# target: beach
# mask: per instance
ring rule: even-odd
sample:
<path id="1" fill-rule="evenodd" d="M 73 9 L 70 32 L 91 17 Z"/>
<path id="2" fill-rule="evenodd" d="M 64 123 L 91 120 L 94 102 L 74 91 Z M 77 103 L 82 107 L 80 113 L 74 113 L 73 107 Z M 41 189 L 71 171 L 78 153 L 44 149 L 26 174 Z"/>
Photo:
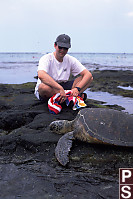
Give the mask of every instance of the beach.
<path id="1" fill-rule="evenodd" d="M 52 121 L 65 119 L 71 121 L 75 118 L 79 110 L 74 111 L 68 107 L 64 105 L 61 112 L 57 115 L 50 114 L 49 112 L 47 103 L 40 102 L 34 95 L 34 90 L 36 83 L 35 75 L 36 77 L 37 60 L 33 61 L 29 60 L 29 68 L 22 67 L 23 63 L 28 66 L 24 56 L 23 61 L 19 62 L 20 70 L 27 71 L 29 70 L 32 75 L 32 81 L 27 82 L 23 82 L 24 74 L 19 75 L 19 71 L 9 78 L 6 72 L 3 78 L 9 80 L 0 84 L 0 142 L 1 149 L 0 152 L 0 199 L 16 199 L 20 198 L 37 199 L 43 198 L 54 199 L 84 198 L 91 199 L 99 199 L 103 198 L 114 199 L 118 199 L 119 193 L 119 168 L 131 168 L 133 164 L 132 148 L 105 145 L 90 144 L 76 140 L 73 144 L 70 154 L 70 161 L 66 167 L 62 167 L 56 159 L 55 156 L 55 148 L 61 135 L 58 135 L 50 131 L 49 125 Z M 108 108 L 125 112 L 125 114 L 133 114 L 133 100 L 133 71 L 131 66 L 130 70 L 111 68 L 112 66 L 105 67 L 100 67 L 93 63 L 93 70 L 91 70 L 94 80 L 87 92 L 88 98 L 86 102 L 88 108 Z M 8 67 L 4 71 L 17 71 L 18 67 L 18 62 L 13 64 L 8 62 Z M 30 54 L 30 59 L 37 59 L 34 54 L 32 58 Z M 115 96 L 116 103 L 113 102 Z M 32 74 L 31 72 L 34 69 Z"/>

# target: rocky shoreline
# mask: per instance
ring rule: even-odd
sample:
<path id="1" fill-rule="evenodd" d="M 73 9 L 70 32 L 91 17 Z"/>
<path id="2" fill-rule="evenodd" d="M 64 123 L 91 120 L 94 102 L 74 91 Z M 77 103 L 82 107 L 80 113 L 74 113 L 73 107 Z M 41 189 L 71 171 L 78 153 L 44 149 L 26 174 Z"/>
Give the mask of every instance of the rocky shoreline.
<path id="1" fill-rule="evenodd" d="M 61 136 L 50 132 L 49 125 L 53 120 L 64 119 L 71 120 L 75 118 L 78 112 L 79 111 L 74 111 L 64 105 L 61 113 L 57 115 L 53 115 L 49 113 L 47 105 L 40 102 L 34 97 L 34 91 L 35 83 L 25 83 L 27 84 L 14 85 L 0 84 L 0 91 L 0 144 L 1 148 L 0 153 L 0 199 L 16 199 L 20 198 L 25 199 L 52 199 L 82 198 L 93 199 L 109 198 L 117 199 L 119 192 L 119 180 L 118 176 L 119 172 L 119 168 L 131 168 L 133 164 L 133 148 L 92 145 L 78 141 L 74 142 L 72 150 L 70 154 L 70 163 L 65 167 L 60 166 L 54 155 L 54 150 L 58 140 Z M 133 91 L 122 90 L 116 86 L 133 86 L 133 71 L 93 71 L 94 81 L 91 86 L 91 91 L 104 91 L 124 96 L 133 97 Z M 104 106 L 103 102 L 87 99 L 87 107 L 100 107 L 113 108 L 121 111 L 124 107 L 112 106 Z"/>

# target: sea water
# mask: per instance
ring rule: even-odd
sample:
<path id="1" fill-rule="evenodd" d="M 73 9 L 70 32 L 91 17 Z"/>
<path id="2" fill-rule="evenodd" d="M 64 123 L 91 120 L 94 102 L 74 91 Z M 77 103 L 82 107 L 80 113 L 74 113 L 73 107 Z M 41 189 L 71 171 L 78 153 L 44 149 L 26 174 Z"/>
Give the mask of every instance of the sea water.
<path id="1" fill-rule="evenodd" d="M 37 67 L 40 57 L 44 55 L 41 53 L 0 53 L 0 83 L 15 84 L 23 83 L 27 82 L 31 82 L 35 81 L 34 76 L 38 75 L 37 74 Z M 86 66 L 87 69 L 91 71 L 96 69 L 101 70 L 133 70 L 133 54 L 117 53 L 119 54 L 107 53 L 71 53 L 69 54 L 77 58 L 82 64 Z"/>
<path id="2" fill-rule="evenodd" d="M 45 53 L 0 53 L 0 83 L 5 84 L 19 84 L 29 82 L 34 82 L 37 80 L 33 77 L 37 76 L 37 68 L 39 60 Z M 75 57 L 84 65 L 85 65 L 88 70 L 92 71 L 96 69 L 101 70 L 132 70 L 133 72 L 133 53 L 128 54 L 126 53 L 71 53 L 69 54 Z M 104 92 L 90 92 L 88 88 L 87 90 L 88 98 L 104 101 L 108 104 L 112 105 L 113 104 L 122 105 L 125 109 L 125 111 L 130 113 L 133 114 L 133 99 L 131 98 L 127 98 L 119 96 L 112 95 L 108 93 Z M 132 90 L 133 89 L 131 86 L 130 90 Z"/>

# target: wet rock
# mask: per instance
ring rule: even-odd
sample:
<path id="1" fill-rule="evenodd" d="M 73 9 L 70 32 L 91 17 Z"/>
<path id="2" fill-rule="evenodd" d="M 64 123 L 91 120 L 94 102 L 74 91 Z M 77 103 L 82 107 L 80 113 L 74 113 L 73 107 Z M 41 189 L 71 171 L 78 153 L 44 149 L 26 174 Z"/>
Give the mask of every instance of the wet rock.
<path id="1" fill-rule="evenodd" d="M 7 199 L 24 198 L 33 199 L 47 198 L 50 199 L 65 199 L 76 198 L 99 199 L 104 198 L 113 199 L 117 199 L 119 191 L 118 186 L 119 180 L 118 176 L 120 167 L 130 168 L 133 164 L 133 150 L 127 148 L 96 145 L 75 141 L 70 154 L 70 162 L 66 167 L 62 167 L 57 161 L 54 154 L 54 151 L 58 140 L 61 136 L 51 132 L 49 128 L 50 123 L 55 120 L 62 119 L 73 120 L 79 111 L 73 111 L 65 106 L 63 108 L 60 114 L 56 115 L 49 114 L 47 103 L 43 104 L 36 99 L 34 95 L 34 89 L 35 83 L 26 83 L 28 84 L 16 85 L 0 85 L 0 93 L 1 97 L 0 102 L 0 181 L 0 199 Z M 131 85 L 132 73 L 126 72 L 128 73 L 105 71 L 94 71 L 95 80 L 90 89 L 99 89 L 108 91 L 112 88 L 111 92 L 118 92 L 117 85 L 122 81 Z M 103 106 L 103 102 L 99 102 L 95 100 L 87 100 L 87 107 L 98 107 Z"/>
<path id="2" fill-rule="evenodd" d="M 94 73 L 93 74 L 94 80 L 91 85 L 91 91 L 99 91 L 108 92 L 112 94 L 119 95 L 126 97 L 133 97 L 133 92 L 131 89 L 130 91 L 117 88 L 117 86 L 127 85 L 133 87 L 133 71 L 125 71 L 119 70 L 121 71 L 113 70 L 106 70 L 102 71 L 96 70 L 92 72 Z"/>

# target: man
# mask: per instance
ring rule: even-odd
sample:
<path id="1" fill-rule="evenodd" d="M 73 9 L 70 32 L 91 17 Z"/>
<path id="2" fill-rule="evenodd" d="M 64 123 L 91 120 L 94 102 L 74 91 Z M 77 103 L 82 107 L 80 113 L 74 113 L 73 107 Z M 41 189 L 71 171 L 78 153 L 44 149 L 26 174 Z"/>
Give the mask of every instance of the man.
<path id="1" fill-rule="evenodd" d="M 62 34 L 57 37 L 55 42 L 54 45 L 55 50 L 53 53 L 49 53 L 41 57 L 38 68 L 38 80 L 35 89 L 35 94 L 39 100 L 44 101 L 44 102 L 49 100 L 48 99 L 57 93 L 60 93 L 60 103 L 63 103 L 66 99 L 66 95 L 64 90 L 71 90 L 71 95 L 75 96 L 76 98 L 80 93 L 83 100 L 85 96 L 83 92 L 88 88 L 93 79 L 92 74 L 75 58 L 67 54 L 68 50 L 71 46 L 71 40 L 69 36 L 65 34 Z M 75 80 L 69 81 L 69 79 L 71 72 L 73 76 L 79 75 Z"/>

